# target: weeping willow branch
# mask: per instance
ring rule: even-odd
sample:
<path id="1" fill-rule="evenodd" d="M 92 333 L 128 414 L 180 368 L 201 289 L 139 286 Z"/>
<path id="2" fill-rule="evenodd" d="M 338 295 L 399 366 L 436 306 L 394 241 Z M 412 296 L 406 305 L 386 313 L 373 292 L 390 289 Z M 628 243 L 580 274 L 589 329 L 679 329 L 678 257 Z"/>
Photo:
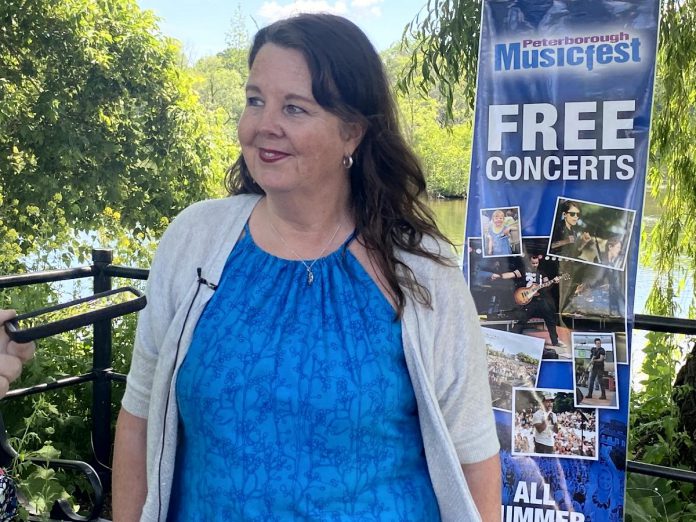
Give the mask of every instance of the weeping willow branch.
<path id="1" fill-rule="evenodd" d="M 474 104 L 477 68 L 481 7 L 480 2 L 469 0 L 429 0 L 423 11 L 406 27 L 402 39 L 402 46 L 409 46 L 414 50 L 396 87 L 406 93 L 416 90 L 425 95 L 434 87 L 438 89 L 445 101 L 447 119 L 451 121 L 453 117 L 454 91 L 458 87 L 465 97 L 470 109 Z"/>

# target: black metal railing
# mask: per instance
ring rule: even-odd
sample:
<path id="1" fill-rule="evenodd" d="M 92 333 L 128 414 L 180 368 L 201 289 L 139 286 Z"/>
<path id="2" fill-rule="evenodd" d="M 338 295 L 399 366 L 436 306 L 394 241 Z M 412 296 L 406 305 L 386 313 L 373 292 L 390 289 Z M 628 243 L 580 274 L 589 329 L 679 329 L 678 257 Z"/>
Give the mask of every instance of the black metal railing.
<path id="1" fill-rule="evenodd" d="M 125 381 L 125 375 L 115 372 L 112 367 L 112 346 L 111 323 L 108 319 L 94 324 L 93 353 L 92 369 L 86 374 L 64 378 L 53 382 L 10 391 L 4 400 L 25 396 L 89 382 L 93 383 L 91 415 L 92 419 L 91 428 L 94 456 L 92 464 L 99 476 L 106 492 L 111 490 L 111 469 L 104 464 L 110 461 L 112 444 L 111 423 L 112 416 L 111 399 L 111 381 Z M 112 278 L 116 277 L 143 280 L 147 279 L 150 270 L 113 265 L 113 254 L 111 250 L 99 249 L 92 252 L 92 266 L 32 273 L 22 275 L 0 276 L 0 289 L 84 278 L 93 278 L 93 289 L 95 293 L 106 291 L 112 289 Z M 635 317 L 634 328 L 640 330 L 696 335 L 696 320 L 689 320 L 637 314 Z M 696 472 L 632 461 L 627 461 L 627 470 L 635 473 L 688 482 L 696 484 Z"/>
<path id="2" fill-rule="evenodd" d="M 111 320 L 104 320 L 93 324 L 93 350 L 91 370 L 86 374 L 59 379 L 53 382 L 9 391 L 3 401 L 90 382 L 93 386 L 91 412 L 91 436 L 94 456 L 90 463 L 97 473 L 105 490 L 110 492 L 111 484 L 111 471 L 107 464 L 111 457 L 112 440 L 111 423 L 112 416 L 111 395 L 111 381 L 125 382 L 127 376 L 114 371 L 112 367 L 112 343 Z M 112 281 L 114 277 L 144 280 L 148 278 L 149 270 L 113 265 L 113 251 L 105 249 L 94 249 L 92 253 L 92 266 L 37 272 L 19 275 L 0 276 L 0 289 L 43 283 L 92 278 L 94 294 L 112 289 Z"/>

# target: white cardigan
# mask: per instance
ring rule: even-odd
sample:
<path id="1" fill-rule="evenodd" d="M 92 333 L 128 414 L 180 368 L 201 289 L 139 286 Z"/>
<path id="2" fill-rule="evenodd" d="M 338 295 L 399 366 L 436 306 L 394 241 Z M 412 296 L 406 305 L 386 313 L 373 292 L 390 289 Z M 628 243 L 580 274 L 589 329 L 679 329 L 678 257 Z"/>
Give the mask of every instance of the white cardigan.
<path id="1" fill-rule="evenodd" d="M 134 352 L 122 405 L 130 414 L 147 419 L 147 473 L 148 493 L 140 521 L 166 521 L 175 464 L 178 418 L 175 394 L 176 374 L 189 346 L 194 328 L 213 290 L 198 283 L 197 268 L 208 282 L 218 283 L 226 260 L 259 198 L 253 194 L 196 203 L 182 212 L 163 235 L 150 271 L 147 294 L 148 305 L 139 315 Z M 499 449 L 491 404 L 485 349 L 474 305 L 462 274 L 456 265 L 444 266 L 425 258 L 401 252 L 400 256 L 431 294 L 433 308 L 426 308 L 408 297 L 402 320 L 402 330 L 404 353 L 415 394 L 428 467 L 443 522 L 480 521 L 459 463 L 475 463 L 493 456 Z M 434 249 L 444 248 L 431 240 Z"/>

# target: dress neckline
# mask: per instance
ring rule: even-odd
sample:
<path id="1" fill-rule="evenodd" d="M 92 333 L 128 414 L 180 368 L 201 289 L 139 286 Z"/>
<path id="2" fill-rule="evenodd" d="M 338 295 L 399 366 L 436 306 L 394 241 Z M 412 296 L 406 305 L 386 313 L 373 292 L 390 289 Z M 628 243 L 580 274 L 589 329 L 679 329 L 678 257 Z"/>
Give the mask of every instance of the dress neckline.
<path id="1" fill-rule="evenodd" d="M 355 238 L 357 234 L 355 227 L 353 230 L 342 243 L 334 250 L 318 258 L 294 259 L 285 258 L 271 253 L 261 247 L 255 240 L 250 230 L 249 221 L 247 220 L 244 226 L 244 234 L 255 248 L 272 258 L 291 263 L 311 263 L 315 261 L 328 259 L 339 254 L 343 255 L 347 252 L 349 252 L 348 247 Z"/>

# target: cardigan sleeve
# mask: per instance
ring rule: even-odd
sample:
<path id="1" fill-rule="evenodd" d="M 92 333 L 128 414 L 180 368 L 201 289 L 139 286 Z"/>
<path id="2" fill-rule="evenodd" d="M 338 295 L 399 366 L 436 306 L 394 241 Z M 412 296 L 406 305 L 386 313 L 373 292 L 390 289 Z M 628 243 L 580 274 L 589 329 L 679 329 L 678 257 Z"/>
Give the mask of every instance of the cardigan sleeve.
<path id="1" fill-rule="evenodd" d="M 409 267 L 414 268 L 419 281 L 428 288 L 431 298 L 431 306 L 418 306 L 419 349 L 442 415 L 461 464 L 480 462 L 492 456 L 500 449 L 497 435 L 488 377 L 486 349 L 475 306 L 462 272 L 451 258 L 449 267 L 423 258 L 410 257 Z M 439 251 L 443 254 L 445 246 L 441 246 Z"/>
<path id="2" fill-rule="evenodd" d="M 151 389 L 160 350 L 159 340 L 164 339 L 166 330 L 173 315 L 173 308 L 169 296 L 171 289 L 168 283 L 168 272 L 172 269 L 168 262 L 173 255 L 169 252 L 167 239 L 170 235 L 171 226 L 161 240 L 151 266 L 146 289 L 147 305 L 139 314 L 135 337 L 135 341 L 131 364 L 127 379 L 127 385 L 122 401 L 123 408 L 133 415 L 147 419 L 149 406 Z"/>
<path id="3" fill-rule="evenodd" d="M 180 292 L 182 276 L 181 272 L 187 268 L 188 262 L 181 262 L 191 256 L 184 255 L 186 245 L 192 244 L 196 228 L 191 226 L 195 221 L 198 205 L 193 205 L 182 212 L 170 225 L 161 238 L 151 266 L 146 289 L 147 305 L 139 314 L 132 359 L 122 405 L 130 414 L 147 419 L 153 381 L 159 360 L 163 342 L 177 310 L 177 296 Z"/>
<path id="4" fill-rule="evenodd" d="M 437 315 L 439 319 L 435 347 L 443 346 L 443 356 L 438 365 L 440 377 L 436 380 L 436 394 L 451 437 L 461 463 L 470 463 L 484 460 L 499 451 L 499 445 L 493 412 L 490 388 L 488 377 L 486 348 L 473 300 L 462 274 L 457 269 L 457 274 L 453 274 L 451 284 L 446 286 L 450 297 L 446 300 L 449 310 Z"/>

